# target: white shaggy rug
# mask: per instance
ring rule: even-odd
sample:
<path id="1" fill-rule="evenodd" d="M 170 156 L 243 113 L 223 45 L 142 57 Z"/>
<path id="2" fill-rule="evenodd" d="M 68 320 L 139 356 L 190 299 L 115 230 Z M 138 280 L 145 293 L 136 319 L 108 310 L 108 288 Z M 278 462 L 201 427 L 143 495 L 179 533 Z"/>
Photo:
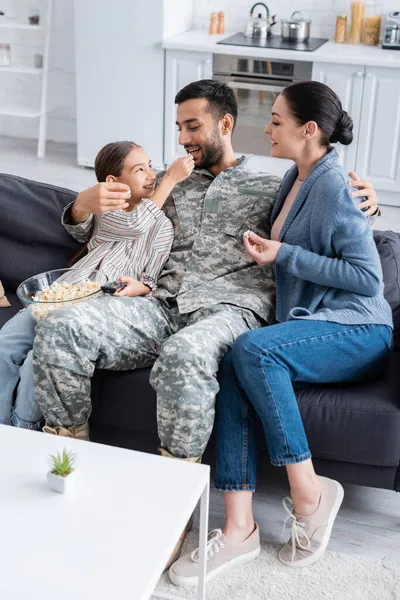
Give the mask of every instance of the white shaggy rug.
<path id="1" fill-rule="evenodd" d="M 292 569 L 282 566 L 277 557 L 279 545 L 263 542 L 260 555 L 255 561 L 237 567 L 211 580 L 207 585 L 206 600 L 400 600 L 400 564 L 353 555 L 327 552 L 324 558 L 308 568 Z M 165 573 L 154 592 L 153 600 L 161 598 L 196 600 L 196 590 L 175 587 Z M 193 531 L 187 537 L 183 551 L 190 551 L 198 546 L 198 531 Z"/>

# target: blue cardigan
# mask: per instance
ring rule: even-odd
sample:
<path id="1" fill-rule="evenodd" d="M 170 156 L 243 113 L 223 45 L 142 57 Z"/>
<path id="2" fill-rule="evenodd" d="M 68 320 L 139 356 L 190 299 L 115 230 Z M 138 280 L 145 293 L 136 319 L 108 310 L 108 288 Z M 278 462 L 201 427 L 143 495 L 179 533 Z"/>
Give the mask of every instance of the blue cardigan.
<path id="1" fill-rule="evenodd" d="M 346 324 L 382 324 L 393 327 L 391 308 L 384 298 L 381 264 L 368 219 L 358 207 L 352 198 L 344 170 L 340 165 L 336 148 L 331 148 L 315 166 L 302 184 L 280 232 L 279 239 L 282 243 L 274 266 L 276 279 L 277 295 L 276 318 L 279 323 L 298 318 L 330 321 Z M 272 212 L 272 224 L 278 215 L 286 197 L 298 175 L 298 170 L 295 164 L 286 174 Z"/>

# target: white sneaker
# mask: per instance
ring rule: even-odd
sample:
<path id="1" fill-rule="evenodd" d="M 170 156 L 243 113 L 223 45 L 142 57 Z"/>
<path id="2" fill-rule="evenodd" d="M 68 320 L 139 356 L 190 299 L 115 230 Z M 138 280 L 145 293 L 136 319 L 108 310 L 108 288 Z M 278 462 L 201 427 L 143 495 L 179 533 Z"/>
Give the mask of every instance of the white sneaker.
<path id="1" fill-rule="evenodd" d="M 308 516 L 295 515 L 287 506 L 292 500 L 288 497 L 283 500 L 283 505 L 288 515 L 285 523 L 291 520 L 291 539 L 284 545 L 279 554 L 279 559 L 285 566 L 294 567 L 304 567 L 309 566 L 323 556 L 328 544 L 334 522 L 344 497 L 343 488 L 339 482 L 321 476 L 323 487 L 319 504 L 314 513 Z"/>
<path id="2" fill-rule="evenodd" d="M 248 562 L 256 558 L 260 552 L 260 546 L 259 527 L 255 523 L 255 528 L 252 534 L 243 542 L 239 543 L 235 543 L 231 541 L 222 533 L 221 529 L 212 530 L 209 534 L 206 552 L 207 561 L 206 568 L 206 579 L 208 580 L 217 575 L 220 574 L 236 565 Z M 196 587 L 198 582 L 199 562 L 199 550 L 198 548 L 191 553 L 184 555 L 173 564 L 169 570 L 169 576 L 172 582 L 177 586 L 190 587 Z"/>

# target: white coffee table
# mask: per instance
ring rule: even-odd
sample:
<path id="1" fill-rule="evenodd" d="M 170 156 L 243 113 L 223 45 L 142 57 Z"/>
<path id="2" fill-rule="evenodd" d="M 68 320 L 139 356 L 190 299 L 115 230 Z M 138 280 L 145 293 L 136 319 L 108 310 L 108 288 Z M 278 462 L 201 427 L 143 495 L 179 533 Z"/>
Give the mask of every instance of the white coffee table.
<path id="1" fill-rule="evenodd" d="M 201 574 L 197 597 L 205 600 L 205 554 L 208 523 L 209 467 L 108 446 L 57 437 L 50 435 L 0 425 L 0 598 L 6 600 L 89 600 L 148 600 L 181 533 L 200 499 L 200 522 Z M 50 490 L 47 485 L 48 455 L 65 448 L 77 454 L 74 488 L 63 495 Z"/>

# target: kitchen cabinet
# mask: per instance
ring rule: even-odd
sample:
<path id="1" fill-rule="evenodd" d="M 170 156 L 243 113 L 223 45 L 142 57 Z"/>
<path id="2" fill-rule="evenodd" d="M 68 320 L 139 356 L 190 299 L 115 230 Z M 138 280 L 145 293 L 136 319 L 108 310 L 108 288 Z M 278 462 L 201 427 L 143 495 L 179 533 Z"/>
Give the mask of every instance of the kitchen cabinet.
<path id="1" fill-rule="evenodd" d="M 176 122 L 176 106 L 174 100 L 176 95 L 179 90 L 188 84 L 193 81 L 212 78 L 212 53 L 204 53 L 177 51 L 166 51 L 166 68 L 165 109 L 165 131 L 164 160 L 167 165 L 171 164 L 177 157 L 185 155 L 185 151 L 179 146 L 178 141 Z"/>
<path id="2" fill-rule="evenodd" d="M 347 172 L 356 170 L 358 141 L 363 97 L 365 70 L 365 66 L 342 64 L 314 63 L 312 79 L 325 84 L 334 90 L 341 100 L 343 107 L 353 119 L 354 126 L 353 133 L 353 143 L 349 146 L 343 146 L 337 143 L 337 149 L 344 168 Z"/>
<path id="3" fill-rule="evenodd" d="M 313 78 L 330 86 L 339 96 L 345 109 L 354 121 L 354 141 L 349 147 L 337 145 L 345 171 L 355 170 L 361 178 L 370 180 L 378 191 L 379 203 L 400 206 L 400 69 L 340 64 L 314 63 Z"/>
<path id="4" fill-rule="evenodd" d="M 366 67 L 364 90 L 360 123 L 357 158 L 357 170 L 366 178 L 372 181 L 376 189 L 398 195 L 400 191 L 400 157 L 399 153 L 400 135 L 400 70 L 378 67 Z M 394 198 L 392 202 L 400 206 L 400 199 Z M 384 195 L 389 198 L 389 193 Z"/>

